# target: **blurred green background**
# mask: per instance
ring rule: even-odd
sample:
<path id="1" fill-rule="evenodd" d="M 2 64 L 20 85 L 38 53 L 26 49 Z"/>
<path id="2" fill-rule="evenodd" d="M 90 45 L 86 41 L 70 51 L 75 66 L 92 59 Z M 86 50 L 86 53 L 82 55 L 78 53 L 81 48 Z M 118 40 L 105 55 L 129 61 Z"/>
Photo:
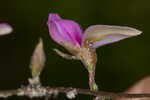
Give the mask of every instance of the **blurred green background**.
<path id="1" fill-rule="evenodd" d="M 38 41 L 39 37 L 42 37 L 44 41 L 44 47 L 46 54 L 47 59 L 44 71 L 42 72 L 41 79 L 43 85 L 56 86 L 74 87 L 83 88 L 88 88 L 88 74 L 81 62 L 77 61 L 72 61 L 64 59 L 58 56 L 53 50 L 54 48 L 58 48 L 66 52 L 66 50 L 57 44 L 50 38 L 48 30 L 46 23 L 49 13 L 53 12 L 58 14 L 62 17 L 68 19 L 74 20 L 81 24 L 84 29 L 91 25 L 96 24 L 116 25 L 133 27 L 143 31 L 143 34 L 137 37 L 127 39 L 114 44 L 108 45 L 97 49 L 98 59 L 96 70 L 96 81 L 99 86 L 100 90 L 115 92 L 122 92 L 128 88 L 138 80 L 150 74 L 150 52 L 150 44 L 149 46 L 150 38 L 150 5 L 149 7 L 150 1 L 148 0 L 1 0 L 0 5 L 0 22 L 7 22 L 13 26 L 14 30 L 12 34 L 5 36 L 0 37 L 0 90 L 11 89 L 17 88 L 28 83 L 27 79 L 31 77 L 29 68 L 30 58 L 34 49 L 34 48 Z M 9 100 L 27 100 L 27 97 L 14 97 L 9 98 Z M 81 95 L 74 99 L 76 100 L 83 99 L 89 100 L 89 97 Z M 68 100 L 64 95 L 61 95 L 56 99 L 61 100 Z M 43 98 L 39 98 L 35 100 L 43 100 Z"/>

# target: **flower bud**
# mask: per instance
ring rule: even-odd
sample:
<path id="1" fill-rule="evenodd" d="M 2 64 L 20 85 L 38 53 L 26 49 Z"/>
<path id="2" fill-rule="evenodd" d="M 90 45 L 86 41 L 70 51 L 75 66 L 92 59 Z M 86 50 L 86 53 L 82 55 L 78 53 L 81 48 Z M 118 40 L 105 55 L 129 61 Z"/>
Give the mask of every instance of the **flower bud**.
<path id="1" fill-rule="evenodd" d="M 5 35 L 11 33 L 13 30 L 13 28 L 9 25 L 5 23 L 1 23 L 0 26 L 0 35 Z"/>
<path id="2" fill-rule="evenodd" d="M 43 46 L 43 42 L 41 38 L 39 41 L 39 42 L 36 47 L 34 51 L 32 56 L 31 61 L 30 67 L 32 72 L 32 77 L 34 78 L 40 75 L 40 73 L 44 67 L 45 62 L 46 60 Z"/>

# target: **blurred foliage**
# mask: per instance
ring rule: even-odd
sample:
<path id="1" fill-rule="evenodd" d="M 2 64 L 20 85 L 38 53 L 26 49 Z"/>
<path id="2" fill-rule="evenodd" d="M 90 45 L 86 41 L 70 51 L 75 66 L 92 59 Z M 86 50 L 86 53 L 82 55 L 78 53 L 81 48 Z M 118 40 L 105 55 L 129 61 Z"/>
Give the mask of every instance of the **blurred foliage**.
<path id="1" fill-rule="evenodd" d="M 0 37 L 0 64 L 1 68 L 0 73 L 0 90 L 18 88 L 20 85 L 27 84 L 27 79 L 31 77 L 29 67 L 30 59 L 33 51 L 35 47 L 38 42 L 39 37 L 43 38 L 46 55 L 47 59 L 45 68 L 41 76 L 41 78 L 43 85 L 56 86 L 74 87 L 83 88 L 88 88 L 88 74 L 81 62 L 77 61 L 70 61 L 63 59 L 56 54 L 53 50 L 54 48 L 58 48 L 65 51 L 66 50 L 57 44 L 50 38 L 46 23 L 49 13 L 53 12 L 58 13 L 61 17 L 74 20 L 81 24 L 84 29 L 91 25 L 96 24 L 117 25 L 128 26 L 136 28 L 143 31 L 143 34 L 137 37 L 132 38 L 121 41 L 117 43 L 105 46 L 101 48 L 97 49 L 98 61 L 96 71 L 96 81 L 99 85 L 99 89 L 102 90 L 116 92 L 121 92 L 128 88 L 135 82 L 145 76 L 150 75 L 150 66 L 149 61 L 150 55 L 149 50 L 150 52 L 150 38 L 150 29 L 149 31 L 150 21 L 149 22 L 150 14 L 149 12 L 150 8 L 150 0 L 42 0 L 1 0 L 0 5 L 0 22 L 7 22 L 14 27 L 14 32 L 10 35 Z M 20 100 L 18 99 L 26 100 L 26 97 L 12 97 L 8 100 Z M 90 99 L 85 96 L 78 96 L 75 100 L 82 99 Z M 67 100 L 64 96 L 60 96 L 57 100 Z"/>

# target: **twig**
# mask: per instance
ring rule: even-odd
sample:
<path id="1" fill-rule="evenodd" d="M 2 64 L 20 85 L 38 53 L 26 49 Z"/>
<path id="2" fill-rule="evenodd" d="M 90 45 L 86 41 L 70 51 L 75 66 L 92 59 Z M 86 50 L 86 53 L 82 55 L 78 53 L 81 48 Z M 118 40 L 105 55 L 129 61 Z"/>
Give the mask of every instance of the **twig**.
<path id="1" fill-rule="evenodd" d="M 100 96 L 106 98 L 114 99 L 117 98 L 150 98 L 150 93 L 144 94 L 133 94 L 117 93 L 108 92 L 100 91 L 91 91 L 88 89 L 80 89 L 72 88 L 56 87 L 38 87 L 36 88 L 28 86 L 27 87 L 14 90 L 4 90 L 0 91 L 0 98 L 7 98 L 7 97 L 15 95 L 20 96 L 27 96 L 31 98 L 36 97 L 41 97 L 49 95 L 58 95 L 58 93 L 64 93 L 68 96 L 67 97 L 71 98 L 72 95 L 73 96 L 72 99 L 75 95 L 79 94 L 83 94 L 86 95 L 97 96 L 95 97 Z M 71 96 L 69 96 L 68 94 L 69 92 Z"/>

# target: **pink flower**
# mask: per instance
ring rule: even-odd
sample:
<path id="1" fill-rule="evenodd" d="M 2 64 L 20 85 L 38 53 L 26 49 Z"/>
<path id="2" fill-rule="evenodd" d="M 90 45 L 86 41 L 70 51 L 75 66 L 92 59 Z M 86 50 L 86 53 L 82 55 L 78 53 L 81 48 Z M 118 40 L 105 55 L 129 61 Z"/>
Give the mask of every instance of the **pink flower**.
<path id="1" fill-rule="evenodd" d="M 64 42 L 72 44 L 74 46 L 82 47 L 83 45 L 87 40 L 93 43 L 93 47 L 96 48 L 97 48 L 104 45 L 119 41 L 120 40 L 130 37 L 132 37 L 141 34 L 141 31 L 138 30 L 133 28 L 120 26 L 116 26 L 102 25 L 93 25 L 88 28 L 83 32 L 79 24 L 74 21 L 70 20 L 62 19 L 58 14 L 52 13 L 49 16 L 48 22 L 47 22 L 50 34 L 53 40 L 60 44 L 62 43 L 60 42 Z"/>
<path id="2" fill-rule="evenodd" d="M 58 14 L 52 13 L 49 16 L 48 22 L 47 22 L 50 34 L 53 40 L 64 47 L 74 55 L 76 56 L 71 56 L 63 53 L 58 50 L 55 50 L 59 55 L 65 58 L 70 59 L 76 59 L 81 60 L 87 70 L 88 70 L 89 74 L 89 83 L 90 89 L 96 91 L 98 90 L 98 86 L 96 85 L 94 77 L 95 75 L 95 67 L 97 60 L 95 49 L 104 45 L 119 41 L 120 40 L 130 37 L 136 36 L 142 33 L 138 30 L 133 28 L 127 27 L 118 26 L 100 25 L 93 25 L 88 28 L 83 32 L 79 24 L 74 21 L 60 18 Z"/>
<path id="3" fill-rule="evenodd" d="M 13 30 L 11 26 L 6 23 L 0 23 L 0 35 L 5 35 L 11 33 Z"/>

